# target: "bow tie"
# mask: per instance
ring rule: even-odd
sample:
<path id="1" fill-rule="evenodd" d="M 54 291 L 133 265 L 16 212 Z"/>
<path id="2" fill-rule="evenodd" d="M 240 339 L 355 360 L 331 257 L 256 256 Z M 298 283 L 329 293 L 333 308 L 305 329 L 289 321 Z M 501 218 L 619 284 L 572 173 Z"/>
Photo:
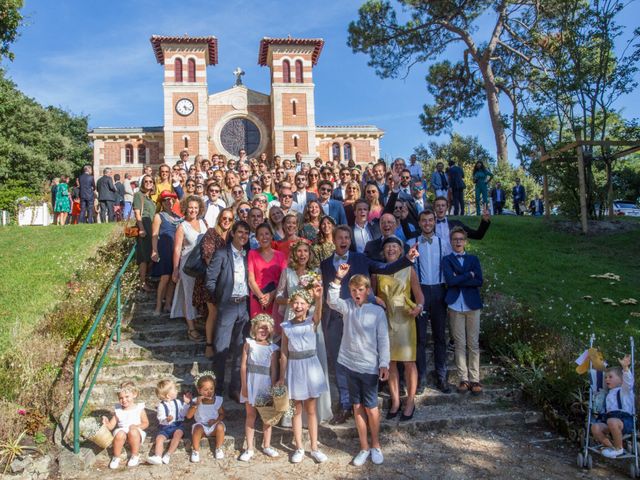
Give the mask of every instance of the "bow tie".
<path id="1" fill-rule="evenodd" d="M 436 222 L 437 224 L 446 223 L 447 220 L 445 219 L 437 219 Z"/>
<path id="2" fill-rule="evenodd" d="M 242 250 L 238 252 L 233 252 L 234 257 L 236 257 L 237 258 L 246 256 L 246 251 L 244 250 Z"/>
<path id="3" fill-rule="evenodd" d="M 459 258 L 464 258 L 465 255 L 463 254 L 456 254 L 456 257 Z"/>
<path id="4" fill-rule="evenodd" d="M 335 254 L 335 258 L 338 260 L 341 260 L 346 262 L 348 259 L 348 255 L 346 254 L 342 256 Z"/>
<path id="5" fill-rule="evenodd" d="M 432 244 L 433 238 L 434 237 L 430 237 L 428 238 L 424 236 L 421 236 L 420 241 L 420 243 L 427 243 Z"/>

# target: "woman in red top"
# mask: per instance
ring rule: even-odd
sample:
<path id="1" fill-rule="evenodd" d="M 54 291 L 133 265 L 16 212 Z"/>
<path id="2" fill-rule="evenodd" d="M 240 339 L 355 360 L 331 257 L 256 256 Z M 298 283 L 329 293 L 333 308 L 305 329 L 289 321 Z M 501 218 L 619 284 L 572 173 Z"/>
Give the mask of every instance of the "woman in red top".
<path id="1" fill-rule="evenodd" d="M 276 328 L 279 332 L 280 319 L 277 314 L 278 310 L 274 301 L 281 274 L 287 266 L 287 256 L 283 253 L 272 248 L 273 236 L 270 225 L 265 222 L 256 228 L 256 238 L 259 245 L 257 249 L 248 251 L 248 281 L 252 294 L 250 300 L 250 318 L 260 313 L 270 314 L 276 322 Z"/>
<path id="2" fill-rule="evenodd" d="M 283 229 L 284 237 L 282 240 L 274 242 L 274 248 L 284 254 L 286 258 L 288 258 L 291 245 L 300 240 L 299 234 L 298 215 L 295 213 L 289 213 L 284 217 L 283 224 Z M 310 242 L 306 239 L 301 239 L 310 244 Z"/>

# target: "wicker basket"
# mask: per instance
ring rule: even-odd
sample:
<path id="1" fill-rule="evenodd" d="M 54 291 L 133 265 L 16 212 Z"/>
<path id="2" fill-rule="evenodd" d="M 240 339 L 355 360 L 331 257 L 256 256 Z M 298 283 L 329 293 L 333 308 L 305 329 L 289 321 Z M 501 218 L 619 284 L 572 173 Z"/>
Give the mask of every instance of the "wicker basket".
<path id="1" fill-rule="evenodd" d="M 274 406 L 268 405 L 270 406 L 257 406 L 255 407 L 258 411 L 262 420 L 265 425 L 274 426 L 278 423 L 283 416 L 284 412 L 278 411 Z"/>
<path id="2" fill-rule="evenodd" d="M 105 449 L 109 447 L 113 441 L 113 436 L 110 430 L 103 424 L 93 436 L 88 439 L 101 448 Z"/>
<path id="3" fill-rule="evenodd" d="M 284 413 L 289 410 L 290 405 L 289 404 L 289 397 L 288 390 L 286 386 L 284 386 L 284 393 L 280 396 L 273 395 L 273 404 L 276 411 Z"/>

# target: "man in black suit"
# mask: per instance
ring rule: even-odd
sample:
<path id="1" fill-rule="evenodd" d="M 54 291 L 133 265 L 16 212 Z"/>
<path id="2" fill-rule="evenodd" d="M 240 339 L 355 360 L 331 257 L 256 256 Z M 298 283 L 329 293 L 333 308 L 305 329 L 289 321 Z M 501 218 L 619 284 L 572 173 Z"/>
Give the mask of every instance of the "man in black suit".
<path id="1" fill-rule="evenodd" d="M 354 205 L 355 209 L 355 222 L 352 231 L 352 240 L 350 250 L 355 251 L 359 253 L 363 253 L 367 244 L 371 241 L 379 238 L 381 234 L 379 225 L 375 222 L 368 222 L 368 218 L 370 207 L 366 200 L 362 199 L 356 201 Z"/>
<path id="2" fill-rule="evenodd" d="M 111 168 L 105 168 L 103 172 L 103 176 L 98 179 L 96 186 L 100 208 L 100 219 L 103 224 L 107 221 L 113 222 L 115 218 L 114 213 L 114 206 L 117 199 L 117 190 L 111 176 Z"/>
<path id="3" fill-rule="evenodd" d="M 332 199 L 343 202 L 346 197 L 346 188 L 348 184 L 351 180 L 351 170 L 346 167 L 342 167 L 339 172 L 340 184 L 334 188 L 332 195 Z"/>
<path id="4" fill-rule="evenodd" d="M 382 250 L 382 244 L 385 239 L 391 236 L 393 236 L 397 226 L 396 218 L 390 213 L 383 213 L 379 220 L 380 236 L 376 239 L 369 241 L 366 245 L 363 253 L 369 258 L 376 261 L 383 262 L 385 261 Z M 407 242 L 404 243 L 405 253 L 407 253 L 409 248 Z"/>
<path id="5" fill-rule="evenodd" d="M 461 226 L 467 233 L 468 238 L 479 240 L 483 238 L 490 225 L 490 212 L 485 208 L 483 212 L 481 221 L 477 230 L 472 229 L 458 220 L 452 219 L 448 219 L 447 214 L 449 208 L 447 199 L 443 197 L 438 197 L 434 203 L 434 210 L 436 218 L 436 225 L 435 232 L 436 236 L 442 240 L 443 254 L 445 256 L 453 252 L 451 245 L 449 233 L 454 226 Z"/>
<path id="6" fill-rule="evenodd" d="M 79 223 L 94 223 L 94 194 L 96 186 L 92 172 L 92 167 L 86 164 L 83 168 L 83 172 L 79 178 L 79 185 L 81 209 Z"/>
<path id="7" fill-rule="evenodd" d="M 524 205 L 526 201 L 526 194 L 524 186 L 520 182 L 520 178 L 515 178 L 516 185 L 512 189 L 512 194 L 514 209 L 517 215 L 524 215 L 520 207 L 523 203 Z"/>
<path id="8" fill-rule="evenodd" d="M 452 160 L 448 161 L 449 168 L 447 173 L 449 178 L 449 184 L 451 189 L 452 199 L 452 204 L 454 211 L 454 215 L 459 215 L 464 214 L 464 190 L 466 186 L 464 182 L 464 170 Z"/>
<path id="9" fill-rule="evenodd" d="M 215 297 L 218 308 L 216 329 L 214 345 L 215 353 L 213 360 L 213 368 L 217 378 L 216 387 L 216 395 L 222 395 L 224 391 L 225 369 L 226 360 L 230 352 L 233 354 L 231 381 L 229 387 L 230 397 L 238 401 L 241 386 L 240 381 L 240 364 L 242 348 L 249 319 L 248 301 L 249 297 L 248 282 L 248 267 L 244 248 L 249 239 L 249 225 L 243 221 L 238 221 L 232 228 L 231 235 L 232 241 L 225 248 L 217 250 L 207 269 L 206 276 L 206 288 Z"/>
<path id="10" fill-rule="evenodd" d="M 494 188 L 492 189 L 490 194 L 492 201 L 494 213 L 496 215 L 501 215 L 502 213 L 506 198 L 505 199 L 506 193 L 501 187 L 501 182 L 497 182 Z"/>
<path id="11" fill-rule="evenodd" d="M 125 188 L 124 184 L 120 181 L 121 179 L 120 174 L 115 174 L 113 178 L 115 183 L 116 191 L 116 205 L 120 207 L 120 218 L 122 218 L 122 214 L 124 207 L 124 202 Z"/>

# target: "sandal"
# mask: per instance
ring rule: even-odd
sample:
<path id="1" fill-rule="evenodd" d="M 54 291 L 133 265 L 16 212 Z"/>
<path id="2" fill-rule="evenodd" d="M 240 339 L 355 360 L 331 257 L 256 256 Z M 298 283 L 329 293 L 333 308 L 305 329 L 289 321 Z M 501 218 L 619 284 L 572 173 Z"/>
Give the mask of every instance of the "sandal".
<path id="1" fill-rule="evenodd" d="M 208 359 L 212 359 L 214 358 L 214 354 L 213 345 L 212 343 L 206 343 L 205 348 L 205 357 Z"/>
<path id="2" fill-rule="evenodd" d="M 467 381 L 461 381 L 458 386 L 457 389 L 458 393 L 459 393 L 463 394 L 468 392 L 470 389 L 471 388 L 469 382 Z"/>
<path id="3" fill-rule="evenodd" d="M 194 328 L 188 330 L 187 335 L 190 340 L 197 342 L 201 342 L 203 339 L 202 335 Z"/>
<path id="4" fill-rule="evenodd" d="M 474 395 L 479 395 L 481 394 L 483 390 L 481 384 L 477 382 L 472 382 L 471 385 L 471 393 Z"/>

